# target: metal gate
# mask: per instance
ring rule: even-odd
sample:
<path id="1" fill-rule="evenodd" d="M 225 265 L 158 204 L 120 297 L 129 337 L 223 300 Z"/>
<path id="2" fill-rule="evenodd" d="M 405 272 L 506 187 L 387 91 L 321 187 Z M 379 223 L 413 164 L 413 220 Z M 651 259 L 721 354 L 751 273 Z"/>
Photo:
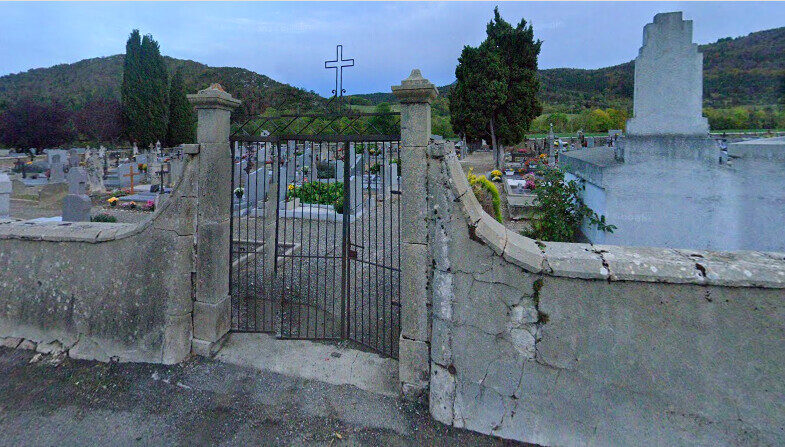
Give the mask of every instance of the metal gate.
<path id="1" fill-rule="evenodd" d="M 253 118 L 237 128 L 230 139 L 233 151 L 230 286 L 232 301 L 232 329 L 236 331 L 276 333 L 282 339 L 351 340 L 384 355 L 397 358 L 400 327 L 400 115 L 395 112 L 358 112 L 343 105 L 339 95 L 324 105 L 325 113 L 283 113 Z"/>

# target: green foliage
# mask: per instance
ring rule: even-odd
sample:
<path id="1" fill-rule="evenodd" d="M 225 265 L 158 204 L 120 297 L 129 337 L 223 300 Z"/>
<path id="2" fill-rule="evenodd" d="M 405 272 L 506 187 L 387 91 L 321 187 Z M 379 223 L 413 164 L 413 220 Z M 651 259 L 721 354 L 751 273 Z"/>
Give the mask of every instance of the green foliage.
<path id="1" fill-rule="evenodd" d="M 34 101 L 28 98 L 24 98 L 10 105 L 4 112 L 0 113 L 0 139 L 6 146 L 24 149 L 36 148 L 40 150 L 45 148 L 57 146 L 70 142 L 76 135 L 74 131 L 70 115 L 65 107 L 57 101 L 51 103 Z"/>
<path id="2" fill-rule="evenodd" d="M 780 129 L 785 128 L 785 108 L 781 108 L 776 106 L 754 107 L 749 107 L 737 106 L 737 107 L 721 109 L 704 108 L 703 113 L 708 119 L 710 128 L 714 131 L 723 130 L 746 129 Z"/>
<path id="3" fill-rule="evenodd" d="M 117 218 L 116 217 L 109 214 L 103 213 L 102 213 L 95 216 L 91 217 L 91 221 L 94 222 L 106 222 L 113 223 L 117 222 Z"/>
<path id="4" fill-rule="evenodd" d="M 142 94 L 142 104 L 144 108 L 144 114 L 146 121 L 145 125 L 137 130 L 135 141 L 142 147 L 147 147 L 157 141 L 166 139 L 169 110 L 169 86 L 168 73 L 157 42 L 150 35 L 146 35 L 142 38 L 141 47 L 141 67 L 143 75 L 142 82 L 139 87 Z"/>
<path id="5" fill-rule="evenodd" d="M 171 82 L 169 96 L 170 100 L 169 117 L 166 142 L 170 147 L 179 145 L 185 143 L 191 143 L 195 141 L 196 121 L 192 107 L 187 99 L 183 84 L 182 73 L 178 70 L 174 75 Z"/>
<path id="6" fill-rule="evenodd" d="M 595 226 L 601 231 L 612 233 L 617 227 L 605 223 L 605 216 L 599 216 L 581 201 L 580 192 L 585 188 L 575 180 L 565 181 L 564 174 L 561 170 L 552 168 L 541 168 L 538 173 L 542 178 L 534 190 L 536 197 L 536 212 L 537 218 L 532 220 L 532 229 L 524 234 L 529 237 L 540 240 L 562 242 L 575 242 L 583 220 L 588 219 L 590 224 Z"/>
<path id="7" fill-rule="evenodd" d="M 144 125 L 144 101 L 142 92 L 139 88 L 142 82 L 141 51 L 141 37 L 138 30 L 134 29 L 127 40 L 126 47 L 126 52 L 123 63 L 121 94 L 121 120 L 124 136 L 130 141 L 135 141 L 137 136 L 141 131 L 140 127 Z"/>
<path id="8" fill-rule="evenodd" d="M 604 133 L 611 129 L 624 129 L 628 118 L 628 113 L 624 110 L 620 110 L 609 108 L 604 110 L 600 109 L 588 110 L 584 110 L 577 114 L 554 113 L 541 115 L 532 122 L 531 129 L 532 133 L 547 133 L 550 129 L 550 125 L 552 122 L 554 132 L 558 133 L 575 132 L 579 131 Z"/>
<path id="9" fill-rule="evenodd" d="M 289 190 L 288 195 L 291 198 L 299 198 L 303 203 L 335 205 L 337 210 L 337 205 L 343 206 L 343 182 L 333 182 L 329 183 L 321 182 L 308 182 Z"/>
<path id="10" fill-rule="evenodd" d="M 483 175 L 477 176 L 470 170 L 467 178 L 479 203 L 482 205 L 484 210 L 490 214 L 501 223 L 503 222 L 500 195 L 497 186 L 489 180 Z"/>
<path id="11" fill-rule="evenodd" d="M 368 129 L 372 132 L 370 133 L 383 135 L 392 134 L 396 131 L 396 118 L 392 115 L 378 115 L 370 117 Z M 392 109 L 389 103 L 385 102 L 382 102 L 375 107 L 375 113 L 391 113 Z"/>
<path id="12" fill-rule="evenodd" d="M 540 114 L 542 109 L 537 96 L 539 85 L 537 74 L 537 60 L 542 42 L 534 39 L 533 29 L 523 18 L 516 27 L 503 20 L 496 7 L 494 11 L 494 19 L 487 25 L 485 41 L 477 48 L 465 46 L 462 52 L 455 72 L 457 80 L 449 92 L 451 120 L 453 130 L 471 140 L 483 139 L 504 145 L 517 144 L 523 139 L 532 120 Z M 497 156 L 497 168 L 501 158 Z M 498 154 L 498 144 L 495 148 Z"/>

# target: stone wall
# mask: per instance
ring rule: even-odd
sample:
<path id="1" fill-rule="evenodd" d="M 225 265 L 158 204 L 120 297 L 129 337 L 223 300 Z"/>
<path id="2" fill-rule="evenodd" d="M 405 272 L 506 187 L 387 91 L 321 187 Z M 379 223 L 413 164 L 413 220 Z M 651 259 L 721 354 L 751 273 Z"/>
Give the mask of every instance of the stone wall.
<path id="1" fill-rule="evenodd" d="M 76 358 L 163 363 L 174 363 L 182 360 L 191 352 L 192 314 L 192 282 L 197 163 L 193 159 L 186 161 L 183 175 L 166 202 L 145 222 L 138 224 L 84 222 L 80 223 L 38 223 L 8 220 L 0 221 L 0 310 L 0 334 L 6 345 L 19 344 L 24 338 L 26 346 L 45 351 L 64 351 Z"/>
<path id="2" fill-rule="evenodd" d="M 427 287 L 432 310 L 430 408 L 433 417 L 447 424 L 512 439 L 545 445 L 783 445 L 785 435 L 785 253 L 713 252 L 536 242 L 505 228 L 482 211 L 453 152 L 432 144 L 428 157 L 429 249 L 434 270 Z"/>

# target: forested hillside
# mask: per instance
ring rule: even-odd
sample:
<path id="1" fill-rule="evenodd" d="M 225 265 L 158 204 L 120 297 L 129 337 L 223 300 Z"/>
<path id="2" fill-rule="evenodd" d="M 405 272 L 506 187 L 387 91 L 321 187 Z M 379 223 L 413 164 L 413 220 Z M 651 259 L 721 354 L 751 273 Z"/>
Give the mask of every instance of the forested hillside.
<path id="1" fill-rule="evenodd" d="M 84 60 L 71 64 L 63 64 L 47 68 L 32 69 L 26 72 L 0 77 L 0 108 L 9 103 L 22 98 L 37 100 L 49 100 L 56 99 L 72 110 L 80 110 L 84 105 L 100 100 L 110 99 L 119 101 L 123 66 L 123 54 L 114 56 Z M 225 89 L 243 101 L 241 115 L 245 115 L 257 113 L 268 105 L 278 103 L 283 95 L 290 95 L 303 103 L 324 101 L 319 95 L 275 81 L 268 77 L 246 69 L 231 67 L 211 67 L 197 62 L 164 57 L 170 74 L 179 68 L 182 72 L 186 91 L 192 92 L 207 87 L 210 83 L 217 82 L 223 85 Z"/>
<path id="2" fill-rule="evenodd" d="M 714 108 L 723 108 L 744 105 L 772 105 L 782 101 L 785 85 L 785 27 L 752 33 L 744 37 L 721 39 L 714 43 L 698 46 L 704 57 L 704 106 Z M 634 77 L 634 62 L 630 61 L 620 65 L 593 70 L 562 68 L 540 70 L 541 87 L 540 97 L 546 112 L 558 112 L 574 113 L 584 109 L 605 108 L 609 107 L 631 109 Z M 360 96 L 373 104 L 380 102 L 394 102 L 395 98 L 391 94 L 376 93 Z M 449 86 L 439 87 L 441 95 L 445 94 Z"/>

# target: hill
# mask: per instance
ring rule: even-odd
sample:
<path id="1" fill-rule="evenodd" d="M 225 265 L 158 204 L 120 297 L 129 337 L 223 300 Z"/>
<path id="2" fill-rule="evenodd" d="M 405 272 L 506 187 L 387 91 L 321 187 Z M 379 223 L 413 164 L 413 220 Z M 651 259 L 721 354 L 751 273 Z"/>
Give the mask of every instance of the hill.
<path id="1" fill-rule="evenodd" d="M 757 32 L 741 37 L 720 39 L 716 42 L 698 46 L 704 57 L 704 106 L 718 108 L 745 105 L 770 105 L 782 100 L 785 77 L 785 27 Z M 631 109 L 634 80 L 634 60 L 620 65 L 591 70 L 567 68 L 544 69 L 539 71 L 541 83 L 540 97 L 546 111 L 576 112 L 583 109 L 615 107 Z M 357 95 L 373 104 L 384 101 L 395 102 L 394 95 L 386 93 L 373 93 L 365 95 Z M 440 96 L 446 95 L 450 85 L 439 87 Z"/>
<path id="2" fill-rule="evenodd" d="M 120 100 L 120 87 L 122 80 L 123 54 L 106 57 L 87 59 L 71 64 L 62 64 L 47 68 L 40 68 L 0 77 L 0 107 L 19 98 L 26 97 L 41 100 L 57 99 L 73 110 L 78 110 L 84 105 L 98 99 L 109 99 Z M 323 102 L 323 98 L 316 94 L 278 82 L 268 77 L 246 69 L 231 67 L 212 67 L 193 61 L 164 57 L 165 61 L 171 74 L 178 69 L 182 71 L 186 90 L 193 92 L 206 87 L 211 83 L 218 82 L 228 91 L 243 101 L 240 116 L 247 116 L 258 113 L 268 106 L 279 103 L 282 96 L 287 95 L 305 104 Z"/>
<path id="3" fill-rule="evenodd" d="M 785 87 L 785 27 L 752 33 L 740 38 L 725 38 L 713 43 L 699 46 L 704 55 L 704 106 L 717 108 L 741 105 L 770 105 L 781 101 Z M 0 109 L 10 102 L 25 97 L 47 100 L 56 98 L 73 110 L 79 110 L 83 105 L 99 99 L 119 100 L 122 75 L 123 54 L 106 57 L 89 59 L 70 64 L 63 64 L 0 77 Z M 541 88 L 540 95 L 547 113 L 557 111 L 572 113 L 587 109 L 613 107 L 619 109 L 631 109 L 633 86 L 634 62 L 628 62 L 620 65 L 592 70 L 565 68 L 540 70 Z M 243 101 L 241 113 L 236 115 L 238 119 L 258 113 L 268 106 L 279 103 L 284 94 L 295 98 L 305 107 L 326 101 L 318 95 L 274 80 L 266 76 L 246 69 L 233 67 L 212 67 L 193 61 L 164 57 L 170 72 L 181 68 L 187 92 L 204 88 L 212 82 L 219 82 L 229 91 Z M 373 105 L 383 102 L 396 102 L 392 94 L 382 92 L 353 96 L 353 103 L 360 105 Z M 449 113 L 446 98 L 450 85 L 439 88 L 440 97 L 435 106 L 435 114 L 445 116 Z"/>

